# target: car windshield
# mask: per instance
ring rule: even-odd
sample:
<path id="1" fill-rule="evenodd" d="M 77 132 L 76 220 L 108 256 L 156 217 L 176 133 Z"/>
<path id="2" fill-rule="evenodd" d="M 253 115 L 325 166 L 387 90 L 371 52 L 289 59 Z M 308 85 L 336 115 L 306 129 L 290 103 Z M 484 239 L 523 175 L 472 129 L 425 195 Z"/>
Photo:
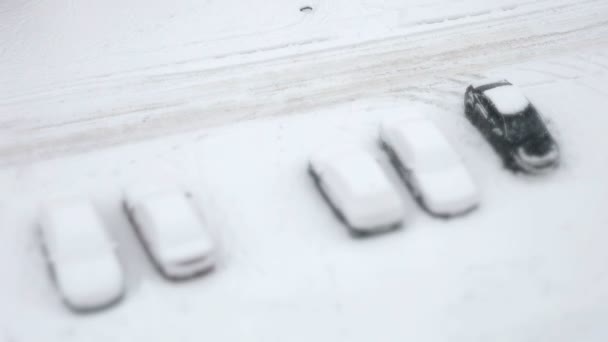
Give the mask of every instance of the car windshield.
<path id="1" fill-rule="evenodd" d="M 532 110 L 528 110 L 518 115 L 507 115 L 503 116 L 506 133 L 510 140 L 514 142 L 521 142 L 532 136 L 537 136 L 545 131 L 544 125 L 538 115 Z"/>

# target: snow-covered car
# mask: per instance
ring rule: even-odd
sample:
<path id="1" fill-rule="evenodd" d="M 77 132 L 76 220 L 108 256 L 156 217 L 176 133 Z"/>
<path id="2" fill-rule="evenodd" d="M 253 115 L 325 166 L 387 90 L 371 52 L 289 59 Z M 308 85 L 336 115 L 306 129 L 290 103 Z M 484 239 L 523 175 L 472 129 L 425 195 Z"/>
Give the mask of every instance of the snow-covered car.
<path id="1" fill-rule="evenodd" d="M 396 122 L 384 123 L 381 127 L 380 139 L 382 147 L 387 153 L 392 163 L 420 206 L 431 215 L 444 218 L 461 215 L 470 212 L 478 206 L 479 196 L 477 187 L 460 158 L 449 142 L 432 121 L 424 119 L 416 119 Z"/>
<path id="2" fill-rule="evenodd" d="M 78 312 L 85 312 L 99 310 L 110 306 L 120 301 L 124 295 L 125 289 L 124 271 L 116 252 L 116 245 L 109 235 L 94 208 L 88 201 L 80 200 L 70 200 L 51 204 L 42 212 L 39 224 L 40 243 L 52 277 L 65 304 L 71 309 Z"/>
<path id="3" fill-rule="evenodd" d="M 506 80 L 500 81 L 484 81 L 468 86 L 465 95 L 465 113 L 470 122 L 478 129 L 501 157 L 506 167 L 514 171 L 522 171 L 528 173 L 537 173 L 551 169 L 557 166 L 559 162 L 559 152 L 557 144 L 549 132 L 536 109 L 519 89 Z"/>
<path id="4" fill-rule="evenodd" d="M 189 195 L 178 189 L 149 189 L 149 188 L 135 187 L 127 189 L 124 207 L 139 238 L 153 263 L 163 276 L 171 280 L 185 280 L 209 272 L 214 268 L 216 259 L 215 244 L 200 215 L 192 204 Z"/>
<path id="5" fill-rule="evenodd" d="M 318 189 L 340 221 L 345 224 L 353 235 L 367 235 L 389 231 L 398 228 L 404 221 L 406 213 L 404 203 L 377 160 L 367 152 L 350 146 L 341 146 L 327 149 L 314 155 L 311 159 L 309 165 L 309 171 Z"/>

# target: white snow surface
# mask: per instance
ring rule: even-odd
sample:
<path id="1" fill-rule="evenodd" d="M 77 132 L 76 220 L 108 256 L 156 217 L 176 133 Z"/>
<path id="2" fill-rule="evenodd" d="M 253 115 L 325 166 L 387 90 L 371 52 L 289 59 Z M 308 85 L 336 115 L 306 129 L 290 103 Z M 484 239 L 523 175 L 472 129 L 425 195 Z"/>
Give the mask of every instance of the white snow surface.
<path id="1" fill-rule="evenodd" d="M 498 0 L 426 1 L 377 0 L 295 1 L 134 1 L 74 2 L 10 0 L 0 2 L 0 247 L 0 341 L 285 341 L 498 341 L 605 342 L 608 338 L 608 275 L 604 260 L 608 260 L 607 157 L 597 149 L 607 145 L 608 22 L 607 0 Z M 414 209 L 406 229 L 374 239 L 353 241 L 323 203 L 305 170 L 314 149 L 347 138 L 357 140 L 387 166 L 377 146 L 379 122 L 409 116 L 414 109 L 433 119 L 461 156 L 483 193 L 480 210 L 460 219 L 443 222 Z M 80 317 L 65 310 L 47 273 L 35 235 L 40 203 L 67 195 L 91 198 L 117 243 L 127 282 L 127 296 L 121 305 L 99 314 Z M 177 285 L 160 278 L 149 262 L 122 210 L 123 188 L 130 184 L 162 178 L 184 185 L 193 192 L 219 247 L 218 266 L 208 277 Z M 462 115 L 462 95 L 468 84 L 486 79 L 506 79 L 520 86 L 547 121 L 561 148 L 562 163 L 556 171 L 538 178 L 507 173 L 490 147 Z M 415 207 L 403 186 L 396 186 L 405 202 Z M 315 9 L 307 14 L 298 10 L 305 4 Z M 396 174 L 388 173 L 394 184 L 399 184 Z"/>
<path id="2" fill-rule="evenodd" d="M 512 115 L 522 113 L 530 103 L 520 89 L 515 86 L 500 86 L 484 91 L 484 93 L 492 102 L 500 113 L 507 115 Z"/>
<path id="3" fill-rule="evenodd" d="M 398 193 L 379 163 L 363 148 L 339 146 L 335 147 L 329 146 L 311 157 L 311 165 L 320 178 L 329 198 L 339 209 L 353 228 L 367 232 L 372 232 L 378 229 L 397 223 L 403 223 L 405 216 L 405 207 Z"/>

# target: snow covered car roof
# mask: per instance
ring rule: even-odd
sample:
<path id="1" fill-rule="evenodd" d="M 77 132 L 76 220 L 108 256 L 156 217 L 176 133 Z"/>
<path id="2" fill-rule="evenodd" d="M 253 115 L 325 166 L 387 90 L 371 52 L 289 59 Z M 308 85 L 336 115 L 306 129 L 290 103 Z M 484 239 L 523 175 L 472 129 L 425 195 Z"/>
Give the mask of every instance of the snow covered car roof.
<path id="1" fill-rule="evenodd" d="M 119 299 L 124 291 L 124 277 L 122 267 L 115 252 L 113 242 L 91 204 L 86 201 L 73 200 L 51 204 L 43 212 L 40 223 L 42 243 L 48 259 L 53 268 L 58 288 L 67 304 L 75 310 L 91 310 L 104 307 Z"/>
<path id="2" fill-rule="evenodd" d="M 349 224 L 355 229 L 373 229 L 389 224 L 401 222 L 404 218 L 405 212 L 404 204 L 393 186 L 377 161 L 368 152 L 352 147 L 341 147 L 327 149 L 311 157 L 311 166 L 321 179 L 327 190 L 329 198 L 342 212 Z"/>
<path id="3" fill-rule="evenodd" d="M 84 255 L 113 249 L 113 245 L 93 207 L 89 202 L 72 201 L 52 204 L 47 207 L 41 218 L 41 228 L 44 234 L 47 244 L 53 247 L 51 258 L 55 259 L 68 260 L 73 258 L 78 259 Z"/>
<path id="4" fill-rule="evenodd" d="M 506 115 L 512 115 L 521 113 L 529 106 L 530 102 L 521 91 L 519 88 L 512 85 L 505 85 L 492 88 L 483 92 L 490 100 L 501 114 Z"/>
<path id="5" fill-rule="evenodd" d="M 206 270 L 213 266 L 214 260 L 214 242 L 206 230 L 202 221 L 189 199 L 182 190 L 174 189 L 148 189 L 149 192 L 143 191 L 139 186 L 127 192 L 128 207 L 134 212 L 133 216 L 155 260 L 167 275 L 171 277 L 186 277 Z"/>
<path id="6" fill-rule="evenodd" d="M 459 165 L 443 171 L 444 172 L 426 173 L 420 173 L 414 176 L 418 183 L 419 189 L 424 197 L 424 202 L 428 210 L 434 214 L 442 216 L 448 216 L 459 215 L 468 212 L 477 206 L 479 202 L 479 193 L 476 185 L 464 165 Z"/>
<path id="7" fill-rule="evenodd" d="M 438 170 L 442 170 L 456 164 L 460 163 L 456 153 L 443 135 L 431 121 L 423 119 L 394 122 L 383 123 L 381 131 L 382 140 L 389 143 L 394 147 L 398 149 L 400 156 L 407 165 L 413 170 L 426 172 Z"/>
<path id="8" fill-rule="evenodd" d="M 381 169 L 372 157 L 363 151 L 352 149 L 341 149 L 337 150 L 332 150 L 328 152 L 323 152 L 320 156 L 313 157 L 312 161 L 321 174 L 327 172 L 331 172 L 340 177 L 345 190 L 354 196 L 359 196 L 364 195 L 382 190 L 386 186 L 385 177 Z"/>
<path id="9" fill-rule="evenodd" d="M 427 209 L 434 214 L 448 216 L 465 212 L 477 205 L 478 199 L 477 188 L 456 152 L 442 133 L 431 121 L 422 119 L 389 123 L 383 123 L 381 131 L 381 139 L 387 144 L 403 166 L 408 170 L 411 184 L 420 195 Z"/>

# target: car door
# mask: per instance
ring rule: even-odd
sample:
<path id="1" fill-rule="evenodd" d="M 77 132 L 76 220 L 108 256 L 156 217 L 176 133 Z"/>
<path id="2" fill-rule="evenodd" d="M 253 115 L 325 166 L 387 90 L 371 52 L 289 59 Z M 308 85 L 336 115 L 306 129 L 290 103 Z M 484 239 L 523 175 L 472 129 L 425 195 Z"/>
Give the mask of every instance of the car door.
<path id="1" fill-rule="evenodd" d="M 474 95 L 475 99 L 475 111 L 479 116 L 479 117 L 485 121 L 489 120 L 489 115 L 487 107 L 487 102 L 483 94 L 476 94 Z"/>

